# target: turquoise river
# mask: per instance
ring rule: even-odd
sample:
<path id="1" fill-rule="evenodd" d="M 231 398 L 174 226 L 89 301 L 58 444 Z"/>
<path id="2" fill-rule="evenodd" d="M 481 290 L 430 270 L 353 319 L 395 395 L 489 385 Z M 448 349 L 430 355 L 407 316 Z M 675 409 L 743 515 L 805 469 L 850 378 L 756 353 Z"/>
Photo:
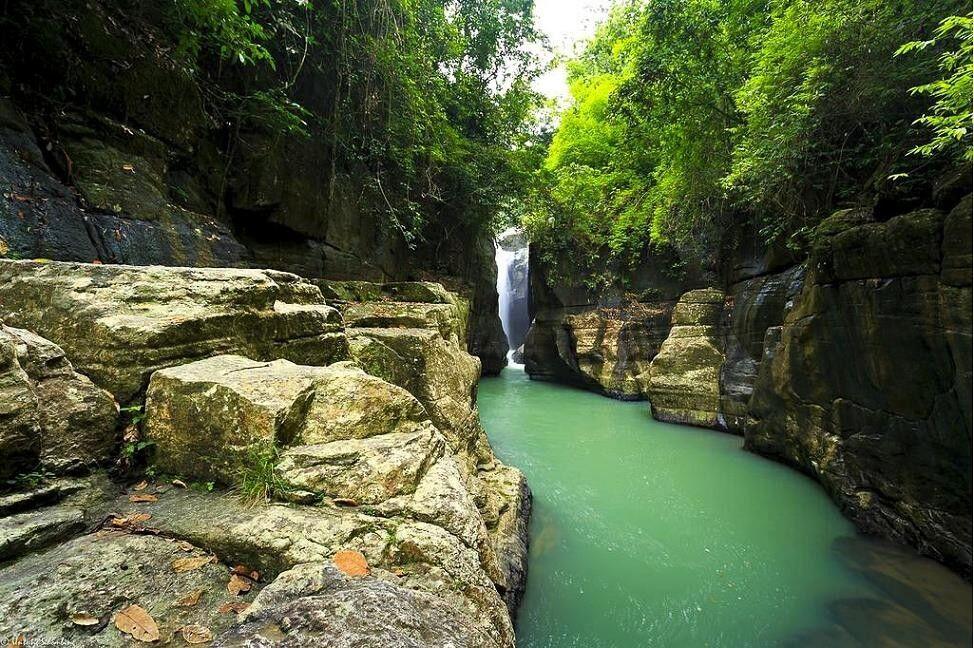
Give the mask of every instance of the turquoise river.
<path id="1" fill-rule="evenodd" d="M 534 493 L 528 588 L 517 620 L 518 648 L 625 648 L 647 646 L 971 646 L 971 586 L 939 565 L 890 546 L 859 537 L 816 483 L 789 468 L 743 451 L 741 438 L 717 432 L 655 422 L 644 403 L 624 403 L 565 387 L 530 381 L 518 367 L 508 367 L 499 378 L 483 379 L 479 392 L 480 414 L 499 458 L 524 470 Z"/>

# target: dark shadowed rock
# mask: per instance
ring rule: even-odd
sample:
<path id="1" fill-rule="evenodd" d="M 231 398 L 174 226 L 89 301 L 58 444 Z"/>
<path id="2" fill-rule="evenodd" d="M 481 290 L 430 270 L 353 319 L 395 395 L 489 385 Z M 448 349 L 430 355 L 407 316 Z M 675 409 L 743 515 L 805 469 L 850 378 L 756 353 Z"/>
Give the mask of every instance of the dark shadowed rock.
<path id="1" fill-rule="evenodd" d="M 930 210 L 901 215 L 884 223 L 864 222 L 843 212 L 822 223 L 809 265 L 810 275 L 781 329 L 769 338 L 749 408 L 746 448 L 779 458 L 815 476 L 861 529 L 906 543 L 964 572 L 971 566 L 971 331 L 970 202 L 948 215 Z M 969 235 L 946 237 L 948 226 L 952 232 L 966 229 Z"/>

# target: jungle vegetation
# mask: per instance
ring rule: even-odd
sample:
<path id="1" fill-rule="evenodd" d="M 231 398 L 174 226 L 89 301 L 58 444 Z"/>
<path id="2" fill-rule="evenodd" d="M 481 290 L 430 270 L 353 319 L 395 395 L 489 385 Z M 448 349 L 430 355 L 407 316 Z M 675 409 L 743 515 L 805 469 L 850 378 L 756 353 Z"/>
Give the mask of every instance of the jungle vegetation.
<path id="1" fill-rule="evenodd" d="M 637 262 L 650 250 L 675 250 L 683 257 L 713 254 L 727 229 L 748 227 L 764 240 L 803 249 L 821 218 L 841 207 L 867 207 L 887 217 L 929 198 L 934 186 L 954 172 L 971 175 L 971 17 L 964 3 L 952 0 L 630 0 L 617 2 L 593 38 L 569 66 L 571 102 L 563 113 L 524 207 L 524 223 L 548 261 L 587 259 L 590 267 L 609 261 L 622 268 Z"/>

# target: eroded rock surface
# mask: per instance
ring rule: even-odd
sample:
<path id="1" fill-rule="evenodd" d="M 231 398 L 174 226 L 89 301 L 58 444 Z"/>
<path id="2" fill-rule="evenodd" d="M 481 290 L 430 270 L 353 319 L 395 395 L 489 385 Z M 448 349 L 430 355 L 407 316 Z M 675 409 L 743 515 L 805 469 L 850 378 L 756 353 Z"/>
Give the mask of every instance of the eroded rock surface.
<path id="1" fill-rule="evenodd" d="M 664 421 L 711 427 L 718 425 L 720 402 L 720 373 L 724 361 L 723 344 L 718 326 L 724 303 L 724 294 L 715 288 L 689 291 L 682 296 L 674 309 L 672 317 L 672 330 L 650 365 L 648 393 L 654 417 Z"/>
<path id="2" fill-rule="evenodd" d="M 29 329 L 61 345 L 77 368 L 124 403 L 136 396 L 147 384 L 152 371 L 223 353 L 241 353 L 260 360 L 288 359 L 307 364 L 323 365 L 347 357 L 347 344 L 339 312 L 325 304 L 318 288 L 294 275 L 274 271 L 121 266 L 0 260 L 0 319 L 11 325 Z"/>
<path id="3" fill-rule="evenodd" d="M 115 450 L 118 407 L 110 393 L 95 386 L 89 378 L 76 372 L 59 346 L 29 331 L 0 324 L 0 479 L 42 468 L 51 472 L 61 472 L 109 461 Z"/>
<path id="4" fill-rule="evenodd" d="M 781 459 L 815 476 L 861 529 L 908 543 L 950 565 L 969 572 L 971 564 L 971 287 L 970 254 L 971 206 L 970 197 L 949 214 L 929 210 L 900 215 L 880 224 L 852 211 L 837 214 L 819 226 L 816 248 L 809 261 L 810 275 L 781 329 L 770 329 L 762 365 L 750 404 L 746 448 Z"/>
<path id="5" fill-rule="evenodd" d="M 198 548 L 182 546 L 169 538 L 112 531 L 101 531 L 74 539 L 0 569 L 0 635 L 13 638 L 23 635 L 26 642 L 66 643 L 84 646 L 130 646 L 136 643 L 130 636 L 122 633 L 114 622 L 115 615 L 133 603 L 148 612 L 157 626 L 160 639 L 186 645 L 179 629 L 189 626 L 202 628 L 215 635 L 229 628 L 237 620 L 233 611 L 220 611 L 221 604 L 250 601 L 261 586 L 255 583 L 248 594 L 239 596 L 228 593 L 229 568 L 215 560 L 207 560 L 207 554 Z M 200 566 L 182 572 L 174 567 L 174 561 L 201 556 Z M 180 603 L 188 598 L 196 603 Z"/>
<path id="6" fill-rule="evenodd" d="M 486 648 L 496 645 L 490 636 L 477 627 L 468 617 L 433 596 L 373 578 L 349 578 L 327 563 L 301 564 L 282 574 L 258 595 L 242 622 L 217 638 L 213 645 L 225 648 L 274 646 L 286 636 L 290 646 L 344 648 L 353 646 L 364 648 Z"/>

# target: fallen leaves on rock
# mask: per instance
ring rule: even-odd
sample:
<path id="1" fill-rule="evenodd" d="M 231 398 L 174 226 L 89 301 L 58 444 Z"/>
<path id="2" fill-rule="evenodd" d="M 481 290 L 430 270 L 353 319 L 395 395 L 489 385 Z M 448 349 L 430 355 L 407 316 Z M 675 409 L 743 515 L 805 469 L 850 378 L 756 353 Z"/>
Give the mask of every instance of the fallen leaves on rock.
<path id="1" fill-rule="evenodd" d="M 127 528 L 130 527 L 137 527 L 152 518 L 152 515 L 148 513 L 138 513 L 127 517 L 116 517 L 111 520 L 111 525 L 115 527 Z"/>
<path id="2" fill-rule="evenodd" d="M 232 574 L 227 585 L 228 592 L 233 595 L 240 595 L 249 592 L 252 588 L 253 584 L 251 580 L 243 576 L 236 574 Z"/>
<path id="3" fill-rule="evenodd" d="M 185 489 L 187 488 L 187 484 L 181 480 L 179 479 L 175 479 L 171 482 L 173 486 L 174 486 Z"/>
<path id="4" fill-rule="evenodd" d="M 140 491 L 144 490 L 147 486 L 148 485 L 147 481 L 143 480 L 137 484 L 132 487 L 134 491 Z"/>
<path id="5" fill-rule="evenodd" d="M 215 562 L 215 558 L 212 556 L 192 556 L 190 557 L 175 559 L 171 564 L 174 570 L 178 573 L 191 571 L 199 568 L 211 562 Z"/>
<path id="6" fill-rule="evenodd" d="M 134 494 L 129 496 L 128 500 L 133 503 L 154 502 L 158 501 L 158 497 L 154 495 L 150 494 L 143 494 Z"/>
<path id="7" fill-rule="evenodd" d="M 79 626 L 92 626 L 96 625 L 100 622 L 99 618 L 89 614 L 81 612 L 77 612 L 72 614 L 70 618 L 72 623 Z"/>
<path id="8" fill-rule="evenodd" d="M 186 642 L 190 644 L 199 644 L 208 643 L 213 640 L 213 634 L 211 630 L 205 627 L 198 625 L 188 625 L 180 628 L 179 631 Z"/>
<path id="9" fill-rule="evenodd" d="M 159 629 L 155 621 L 145 609 L 134 604 L 126 607 L 119 611 L 115 616 L 114 622 L 117 628 L 123 633 L 131 636 L 138 641 L 147 642 L 152 642 L 160 639 Z"/>
<path id="10" fill-rule="evenodd" d="M 180 607 L 194 607 L 200 602 L 204 589 L 197 589 L 182 597 L 177 601 L 176 605 Z"/>
<path id="11" fill-rule="evenodd" d="M 335 554 L 332 560 L 336 567 L 341 571 L 351 577 L 356 577 L 367 576 L 370 572 L 367 560 L 361 552 L 353 550 L 342 550 Z"/>
<path id="12" fill-rule="evenodd" d="M 245 576 L 254 581 L 259 581 L 260 577 L 260 572 L 256 570 L 251 570 L 247 567 L 243 565 L 237 565 L 232 568 L 231 573 L 240 575 Z"/>
<path id="13" fill-rule="evenodd" d="M 7 643 L 7 648 L 24 648 L 26 641 L 26 637 L 24 634 L 20 634 L 12 639 Z"/>
<path id="14" fill-rule="evenodd" d="M 235 596 L 249 592 L 260 577 L 260 572 L 256 570 L 251 570 L 247 567 L 243 565 L 236 565 L 231 570 L 231 576 L 227 586 L 228 592 Z"/>
<path id="15" fill-rule="evenodd" d="M 334 498 L 333 502 L 336 506 L 343 507 L 354 507 L 358 506 L 358 502 L 356 500 L 348 498 Z"/>
<path id="16" fill-rule="evenodd" d="M 218 607 L 218 612 L 222 614 L 226 614 L 231 612 L 238 613 L 242 612 L 248 608 L 250 604 L 243 602 L 225 602 Z"/>

